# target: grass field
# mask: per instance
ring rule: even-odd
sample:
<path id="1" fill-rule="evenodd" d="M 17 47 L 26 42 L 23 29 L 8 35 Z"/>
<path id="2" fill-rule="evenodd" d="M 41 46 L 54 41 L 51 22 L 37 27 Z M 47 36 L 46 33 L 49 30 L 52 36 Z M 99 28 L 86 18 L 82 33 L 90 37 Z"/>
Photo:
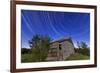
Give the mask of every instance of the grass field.
<path id="1" fill-rule="evenodd" d="M 21 54 L 21 62 L 33 62 L 32 58 L 32 54 Z"/>
<path id="2" fill-rule="evenodd" d="M 73 60 L 86 60 L 90 59 L 90 57 L 85 55 L 83 55 L 79 53 L 77 53 L 70 55 L 67 59 L 66 57 L 66 61 Z M 35 62 L 34 59 L 35 57 L 32 56 L 32 54 L 22 54 L 21 57 L 21 62 L 25 63 L 26 62 Z"/>
<path id="3" fill-rule="evenodd" d="M 90 57 L 85 55 L 83 55 L 79 53 L 74 53 L 76 54 L 73 54 L 67 58 L 65 59 L 68 60 L 86 60 L 90 59 Z"/>

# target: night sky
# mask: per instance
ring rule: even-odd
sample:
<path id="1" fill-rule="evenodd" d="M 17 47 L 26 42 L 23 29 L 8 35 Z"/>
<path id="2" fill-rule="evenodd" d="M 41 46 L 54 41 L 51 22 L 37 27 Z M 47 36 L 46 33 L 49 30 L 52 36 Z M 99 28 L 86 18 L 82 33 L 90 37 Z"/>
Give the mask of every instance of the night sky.
<path id="1" fill-rule="evenodd" d="M 49 11 L 44 11 L 28 10 L 21 10 L 21 38 L 22 48 L 29 48 L 29 40 L 31 40 L 33 35 L 39 34 L 44 35 L 48 35 L 54 40 L 64 37 L 71 37 L 75 46 L 77 47 L 77 41 L 81 42 L 82 41 L 86 42 L 88 45 L 89 47 L 90 41 L 90 14 L 88 13 L 71 12 L 65 12 Z"/>

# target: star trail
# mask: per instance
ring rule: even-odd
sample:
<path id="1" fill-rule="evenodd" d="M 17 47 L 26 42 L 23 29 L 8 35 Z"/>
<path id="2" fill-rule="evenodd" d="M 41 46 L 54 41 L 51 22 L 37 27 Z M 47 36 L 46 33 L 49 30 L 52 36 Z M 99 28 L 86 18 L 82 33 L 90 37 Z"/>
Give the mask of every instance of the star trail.
<path id="1" fill-rule="evenodd" d="M 72 37 L 72 39 L 74 43 L 75 46 L 77 46 L 77 41 L 80 41 L 78 42 L 82 41 L 86 42 L 88 45 L 89 47 L 90 41 L 90 14 L 88 13 L 70 12 L 66 12 L 50 11 L 45 11 L 29 10 L 21 10 L 21 38 L 22 48 L 29 48 L 29 44 L 28 42 L 32 37 L 34 35 L 38 34 L 45 35 L 49 35 L 53 40 L 58 39 L 62 37 L 70 37 L 68 36 Z"/>

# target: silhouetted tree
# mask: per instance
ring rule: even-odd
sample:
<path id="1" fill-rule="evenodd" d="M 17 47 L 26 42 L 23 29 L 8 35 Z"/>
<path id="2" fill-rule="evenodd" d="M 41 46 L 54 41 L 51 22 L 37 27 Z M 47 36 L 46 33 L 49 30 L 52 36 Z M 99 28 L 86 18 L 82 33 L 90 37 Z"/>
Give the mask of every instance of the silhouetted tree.
<path id="1" fill-rule="evenodd" d="M 85 42 L 81 42 L 81 48 L 83 49 L 87 49 L 88 47 L 86 43 Z"/>
<path id="2" fill-rule="evenodd" d="M 36 61 L 44 61 L 46 58 L 47 57 L 50 46 L 50 37 L 46 36 L 39 35 L 35 35 L 31 38 L 33 39 L 29 41 L 29 44 L 32 51 L 33 60 Z"/>
<path id="3" fill-rule="evenodd" d="M 78 49 L 75 49 L 75 53 L 76 52 L 80 53 L 84 55 L 90 56 L 90 49 L 89 49 L 87 44 L 86 43 L 82 41 L 81 43 L 79 42 L 77 42 Z"/>
<path id="4" fill-rule="evenodd" d="M 79 50 L 80 48 L 80 42 L 77 41 L 77 44 Z"/>

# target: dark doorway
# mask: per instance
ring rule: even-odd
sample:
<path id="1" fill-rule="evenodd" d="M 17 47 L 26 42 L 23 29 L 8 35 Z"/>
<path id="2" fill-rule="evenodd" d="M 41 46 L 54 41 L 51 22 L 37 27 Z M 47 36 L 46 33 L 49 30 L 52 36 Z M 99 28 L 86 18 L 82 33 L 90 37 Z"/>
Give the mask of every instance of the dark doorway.
<path id="1" fill-rule="evenodd" d="M 62 50 L 61 44 L 59 44 L 59 50 Z"/>

